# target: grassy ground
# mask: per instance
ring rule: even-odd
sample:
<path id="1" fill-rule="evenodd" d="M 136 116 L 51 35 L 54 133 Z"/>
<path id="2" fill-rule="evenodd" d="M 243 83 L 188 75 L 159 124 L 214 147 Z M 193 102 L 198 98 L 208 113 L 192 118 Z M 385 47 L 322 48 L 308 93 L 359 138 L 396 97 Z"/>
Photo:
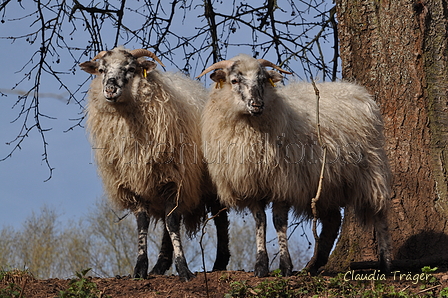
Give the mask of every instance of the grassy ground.
<path id="1" fill-rule="evenodd" d="M 361 272 L 350 271 L 333 276 L 324 276 L 311 277 L 305 272 L 298 272 L 293 276 L 284 278 L 276 270 L 268 278 L 259 278 L 253 277 L 253 273 L 240 271 L 227 271 L 207 273 L 207 286 L 206 288 L 203 272 L 197 273 L 197 277 L 189 282 L 181 282 L 177 276 L 152 276 L 146 280 L 135 280 L 129 277 L 103 278 L 88 277 L 89 269 L 76 272 L 72 279 L 64 280 L 57 279 L 43 280 L 36 280 L 31 273 L 25 270 L 0 270 L 0 298 L 31 298 L 52 297 L 65 298 L 162 297 L 223 297 L 227 298 L 238 297 L 363 297 L 448 297 L 448 272 L 438 272 L 437 268 L 424 267 L 421 272 L 394 272 L 388 275 L 384 275 L 377 271 Z"/>

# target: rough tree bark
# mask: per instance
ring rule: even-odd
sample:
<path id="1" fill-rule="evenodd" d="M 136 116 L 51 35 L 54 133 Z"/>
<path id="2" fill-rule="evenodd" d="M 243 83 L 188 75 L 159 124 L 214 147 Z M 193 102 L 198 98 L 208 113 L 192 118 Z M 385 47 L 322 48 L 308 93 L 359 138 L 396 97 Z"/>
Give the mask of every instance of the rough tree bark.
<path id="1" fill-rule="evenodd" d="M 337 0 L 337 11 L 343 78 L 367 86 L 381 107 L 385 124 L 386 146 L 393 174 L 391 205 L 389 216 L 389 225 L 392 239 L 394 266 L 397 270 L 408 266 L 418 269 L 425 265 L 442 266 L 448 259 L 448 192 L 447 187 L 448 151 L 446 151 L 448 140 L 448 3 L 443 0 L 380 0 Z M 327 270 L 341 272 L 348 269 L 351 262 L 376 261 L 376 248 L 373 230 L 362 230 L 355 221 L 351 210 L 346 210 L 341 236 L 327 266 Z"/>

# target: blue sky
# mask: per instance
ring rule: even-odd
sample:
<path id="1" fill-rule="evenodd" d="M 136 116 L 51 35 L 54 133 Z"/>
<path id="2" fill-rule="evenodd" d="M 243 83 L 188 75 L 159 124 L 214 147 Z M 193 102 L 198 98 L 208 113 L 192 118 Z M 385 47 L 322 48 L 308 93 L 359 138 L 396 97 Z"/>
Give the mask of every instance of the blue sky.
<path id="1" fill-rule="evenodd" d="M 85 130 L 80 127 L 64 132 L 76 123 L 75 119 L 81 117 L 82 109 L 72 101 L 68 103 L 60 98 L 68 98 L 67 93 L 60 89 L 57 82 L 45 74 L 40 85 L 40 108 L 40 113 L 56 118 L 52 119 L 42 118 L 42 127 L 52 129 L 44 134 L 48 143 L 48 155 L 51 166 L 55 168 L 52 174 L 52 178 L 45 182 L 50 174 L 48 167 L 42 160 L 43 148 L 42 138 L 35 128 L 21 144 L 21 150 L 16 150 L 13 155 L 0 163 L 0 228 L 7 225 L 19 228 L 24 220 L 33 212 L 38 213 L 41 207 L 46 205 L 56 210 L 62 220 L 77 218 L 87 213 L 94 205 L 95 200 L 104 194 L 93 162 L 91 149 Z M 0 85 L 0 92 L 7 96 L 0 96 L 0 159 L 8 155 L 14 146 L 8 145 L 19 133 L 24 120 L 20 118 L 13 122 L 20 113 L 21 105 L 15 105 L 19 96 L 14 92 L 27 91 L 34 83 L 34 79 L 23 81 L 14 91 L 10 91 L 24 76 L 25 71 L 19 72 L 38 47 L 22 40 L 15 40 L 0 38 L 0 46 L 2 53 L 0 60 L 2 67 Z M 30 26 L 30 21 L 7 21 L 35 11 L 35 2 L 24 3 L 25 10 L 12 0 L 7 6 L 4 23 L 0 23 L 0 37 L 21 36 L 37 28 Z M 78 70 L 75 75 L 62 75 L 64 83 L 74 90 L 89 76 L 85 73 Z M 53 66 L 59 71 L 67 72 L 73 64 L 73 59 L 69 57 L 61 57 L 61 63 Z M 31 115 L 27 123 L 32 126 L 34 120 Z M 39 57 L 35 57 L 31 64 L 37 63 Z M 50 94 L 61 96 L 56 98 Z"/>
<path id="2" fill-rule="evenodd" d="M 11 157 L 0 163 L 0 197 L 1 201 L 0 216 L 0 226 L 10 225 L 17 228 L 32 211 L 38 212 L 43 205 L 47 205 L 55 209 L 63 218 L 72 218 L 87 213 L 97 198 L 102 196 L 102 187 L 92 160 L 90 147 L 85 130 L 78 127 L 73 130 L 65 132 L 73 123 L 67 119 L 79 117 L 80 109 L 74 104 L 67 104 L 59 99 L 43 97 L 40 102 L 43 113 L 57 118 L 53 120 L 43 120 L 46 128 L 53 128 L 45 134 L 48 144 L 48 154 L 51 165 L 54 169 L 51 179 L 45 182 L 50 174 L 48 167 L 42 160 L 43 148 L 42 139 L 36 130 L 32 131 L 21 146 L 21 150 L 16 150 Z M 6 145 L 18 135 L 23 119 L 18 119 L 15 123 L 11 123 L 18 115 L 20 107 L 12 108 L 17 99 L 17 95 L 6 92 L 7 96 L 0 97 L 0 154 L 2 158 L 9 154 L 14 145 Z M 0 89 L 10 88 L 16 83 L 18 76 L 13 74 L 19 67 L 16 51 L 4 51 L 0 58 L 3 71 Z M 50 86 L 41 88 L 46 92 L 58 92 L 59 90 Z M 1 39 L 0 45 L 4 50 L 8 48 Z M 19 89 L 25 88 L 20 85 Z"/>
<path id="3" fill-rule="evenodd" d="M 46 181 L 50 174 L 47 164 L 42 160 L 43 144 L 41 136 L 36 129 L 32 130 L 21 145 L 21 149 L 14 152 L 10 158 L 0 162 L 0 229 L 9 226 L 20 229 L 26 218 L 34 212 L 39 213 L 41 208 L 46 205 L 55 210 L 62 223 L 71 219 L 79 219 L 94 209 L 96 200 L 104 198 L 102 183 L 97 174 L 92 151 L 85 128 L 79 127 L 66 131 L 78 122 L 74 120 L 82 116 L 83 110 L 73 101 L 67 102 L 68 95 L 54 79 L 44 74 L 40 87 L 40 112 L 53 118 L 41 118 L 41 123 L 44 129 L 51 129 L 45 133 L 49 163 L 54 169 L 50 179 Z M 2 65 L 0 75 L 0 159 L 5 158 L 15 146 L 6 144 L 16 138 L 24 121 L 23 117 L 17 120 L 21 107 L 20 102 L 17 106 L 18 93 L 29 90 L 34 84 L 34 77 L 29 80 L 25 79 L 20 85 L 15 88 L 16 84 L 23 79 L 25 74 L 38 60 L 37 56 L 22 70 L 29 59 L 38 48 L 37 44 L 31 45 L 23 39 L 13 40 L 4 37 L 24 35 L 36 29 L 37 23 L 30 27 L 31 21 L 8 21 L 35 12 L 35 1 L 22 1 L 23 8 L 15 1 L 10 1 L 5 14 L 0 13 L 0 20 L 5 19 L 0 24 L 0 65 Z M 60 63 L 52 62 L 53 69 L 66 73 L 60 76 L 64 83 L 73 91 L 90 77 L 78 68 L 73 75 L 69 72 L 74 63 L 73 58 L 61 51 Z M 172 28 L 180 35 L 191 36 L 196 28 L 202 25 L 199 11 L 188 19 L 178 18 Z M 241 30 L 232 36 L 231 45 L 226 55 L 228 59 L 242 52 L 251 54 L 250 46 L 242 47 L 235 46 L 241 43 L 250 44 L 250 32 L 246 34 Z M 66 39 L 71 46 L 85 47 L 88 36 L 81 29 L 73 35 L 73 40 Z M 105 26 L 103 30 L 104 44 L 112 45 L 115 38 L 115 31 Z M 276 236 L 270 219 L 268 225 L 268 241 Z M 167 71 L 177 71 L 176 67 L 166 60 L 162 59 Z M 303 65 L 295 60 L 293 69 L 298 73 L 303 73 Z M 172 58 L 181 65 L 184 58 L 179 50 Z M 82 93 L 89 88 L 87 82 L 76 95 L 81 99 Z M 329 61 L 333 54 L 328 45 L 324 50 Z M 304 225 L 305 232 L 310 235 L 310 225 Z M 276 55 L 264 57 L 276 62 Z M 32 114 L 26 123 L 33 126 Z M 127 47 L 136 48 L 141 46 L 130 43 Z M 279 5 L 285 5 L 286 0 L 278 0 Z M 296 234 L 303 235 L 303 230 L 299 228 Z M 67 26 L 65 34 L 73 29 Z M 198 75 L 202 69 L 198 69 L 193 75 Z M 252 222 L 251 215 L 244 219 Z M 299 241 L 303 241 L 306 249 L 307 243 L 300 237 Z M 135 20 L 136 24 L 141 24 L 141 20 Z M 312 241 L 312 235 L 307 238 Z"/>
<path id="4" fill-rule="evenodd" d="M 94 207 L 95 201 L 103 196 L 101 181 L 97 174 L 86 132 L 81 126 L 64 133 L 78 121 L 69 120 L 81 117 L 82 111 L 78 105 L 72 101 L 68 103 L 60 98 L 67 98 L 67 93 L 59 88 L 59 83 L 45 75 L 40 87 L 40 113 L 56 118 L 52 119 L 42 118 L 43 127 L 52 129 L 45 133 L 49 162 L 54 169 L 51 179 L 45 182 L 50 174 L 47 164 L 42 161 L 43 145 L 41 135 L 34 129 L 21 145 L 21 149 L 14 152 L 12 157 L 0 162 L 0 227 L 11 226 L 18 228 L 32 212 L 38 212 L 42 206 L 46 205 L 56 210 L 62 220 L 75 219 L 88 213 Z M 15 104 L 19 96 L 14 92 L 27 91 L 34 83 L 33 79 L 23 81 L 14 91 L 10 91 L 24 76 L 24 71 L 20 71 L 25 64 L 38 47 L 22 40 L 11 40 L 3 37 L 23 35 L 31 31 L 30 21 L 7 21 L 35 11 L 34 2 L 23 3 L 25 10 L 14 0 L 8 4 L 4 18 L 6 22 L 0 24 L 0 46 L 2 53 L 0 60 L 2 67 L 0 85 L 0 107 L 0 159 L 8 155 L 14 146 L 6 143 L 15 139 L 23 122 L 23 118 L 16 119 L 22 106 Z M 88 74 L 78 70 L 74 74 L 62 75 L 64 82 L 74 91 L 88 78 Z M 70 56 L 61 56 L 61 63 L 52 65 L 59 71 L 68 72 L 74 61 Z M 188 19 L 182 23 L 179 19 L 176 30 L 189 36 L 193 27 Z M 79 43 L 81 47 L 85 46 L 85 40 L 78 40 L 83 37 L 81 31 L 71 43 Z M 229 58 L 239 53 L 244 52 L 244 48 L 235 48 L 227 53 Z M 176 70 L 173 65 L 163 61 L 167 66 L 166 70 Z M 110 33 L 110 40 L 105 43 L 113 44 L 115 35 Z M 33 119 L 28 119 L 28 124 L 33 125 Z M 85 85 L 81 91 L 86 91 L 89 85 Z M 36 56 L 31 64 L 37 63 Z M 243 39 L 248 36 L 239 33 Z M 176 56 L 179 61 L 184 57 Z M 237 39 L 232 43 L 238 43 Z"/>

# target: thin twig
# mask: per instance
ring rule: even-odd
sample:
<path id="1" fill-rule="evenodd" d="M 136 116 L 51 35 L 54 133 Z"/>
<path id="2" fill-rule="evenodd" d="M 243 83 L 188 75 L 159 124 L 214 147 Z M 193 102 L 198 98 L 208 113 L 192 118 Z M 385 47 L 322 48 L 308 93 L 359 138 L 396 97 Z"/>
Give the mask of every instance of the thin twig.
<path id="1" fill-rule="evenodd" d="M 23 296 L 23 294 L 25 289 L 26 283 L 27 285 L 28 278 L 25 278 L 24 282 L 23 283 L 22 288 L 20 292 L 20 294 L 18 298 L 22 298 Z"/>
<path id="2" fill-rule="evenodd" d="M 122 21 L 125 9 L 125 4 L 126 0 L 122 0 L 120 10 L 117 11 L 118 19 L 117 24 L 116 35 L 114 45 L 114 47 L 118 46 L 119 39 L 120 35 L 120 30 L 122 25 Z"/>
<path id="3" fill-rule="evenodd" d="M 212 1 L 211 0 L 207 0 L 205 1 L 204 2 L 204 15 L 206 18 L 208 22 L 210 30 L 212 48 L 213 62 L 215 63 L 221 60 L 222 60 L 221 57 L 219 45 L 219 39 L 217 31 L 216 20 L 215 21 L 216 15 L 213 9 Z"/>
<path id="4" fill-rule="evenodd" d="M 325 168 L 327 148 L 324 145 L 322 139 L 320 128 L 319 104 L 320 100 L 320 94 L 314 80 L 312 78 L 312 83 L 316 96 L 316 121 L 318 140 L 321 147 L 323 147 L 323 156 L 322 163 L 317 191 L 316 196 L 312 198 L 311 205 L 313 216 L 312 228 L 313 234 L 315 241 L 315 256 L 318 248 L 318 244 L 319 238 L 317 232 L 317 224 L 318 214 L 316 205 L 319 201 L 322 189 L 322 184 L 324 176 L 324 172 Z"/>
<path id="5" fill-rule="evenodd" d="M 200 244 L 202 259 L 204 274 L 206 290 L 206 294 L 208 298 L 209 296 L 209 291 L 207 277 L 205 262 L 205 255 L 203 245 L 203 238 L 205 234 L 205 228 L 208 222 L 212 219 L 216 218 L 222 212 L 228 209 L 226 208 L 222 208 L 224 209 L 219 210 L 216 214 L 211 217 L 206 219 L 204 223 L 202 228 L 202 232 L 199 244 Z"/>
<path id="6" fill-rule="evenodd" d="M 119 223 L 127 217 L 130 213 L 131 212 L 128 212 L 122 216 L 121 217 L 112 209 L 110 210 L 113 212 L 117 219 L 117 220 L 113 222 L 117 224 Z"/>
<path id="7" fill-rule="evenodd" d="M 179 202 L 180 190 L 181 192 L 182 184 L 183 180 L 181 180 L 179 185 L 176 197 L 176 206 L 168 213 L 166 217 L 168 217 L 178 208 Z"/>
<path id="8" fill-rule="evenodd" d="M 98 298 L 100 298 L 104 297 L 105 294 L 107 289 L 109 288 L 107 287 L 104 288 L 104 289 L 100 291 Z"/>
<path id="9" fill-rule="evenodd" d="M 417 294 L 423 293 L 434 289 L 441 286 L 442 285 L 437 285 L 432 287 L 419 291 Z"/>

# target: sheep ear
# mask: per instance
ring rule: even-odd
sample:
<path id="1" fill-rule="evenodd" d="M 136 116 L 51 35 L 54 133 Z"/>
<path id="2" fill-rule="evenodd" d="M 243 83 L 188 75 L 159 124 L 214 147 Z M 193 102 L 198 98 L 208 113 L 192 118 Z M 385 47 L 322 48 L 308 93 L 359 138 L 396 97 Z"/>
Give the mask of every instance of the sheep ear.
<path id="1" fill-rule="evenodd" d="M 79 64 L 79 65 L 81 69 L 90 74 L 98 75 L 99 74 L 98 69 L 98 62 L 91 61 L 88 61 L 84 62 Z"/>
<path id="2" fill-rule="evenodd" d="M 268 73 L 268 78 L 269 78 L 275 83 L 281 81 L 283 78 L 283 76 L 279 73 L 275 71 L 271 70 L 267 71 Z"/>
<path id="3" fill-rule="evenodd" d="M 210 75 L 210 77 L 214 82 L 218 82 L 225 81 L 226 79 L 226 75 L 225 71 L 221 70 L 218 70 L 214 72 Z"/>
<path id="4" fill-rule="evenodd" d="M 156 68 L 157 64 L 155 62 L 151 61 L 145 59 L 145 60 L 138 63 L 139 67 L 140 67 L 148 72 L 150 72 Z"/>

